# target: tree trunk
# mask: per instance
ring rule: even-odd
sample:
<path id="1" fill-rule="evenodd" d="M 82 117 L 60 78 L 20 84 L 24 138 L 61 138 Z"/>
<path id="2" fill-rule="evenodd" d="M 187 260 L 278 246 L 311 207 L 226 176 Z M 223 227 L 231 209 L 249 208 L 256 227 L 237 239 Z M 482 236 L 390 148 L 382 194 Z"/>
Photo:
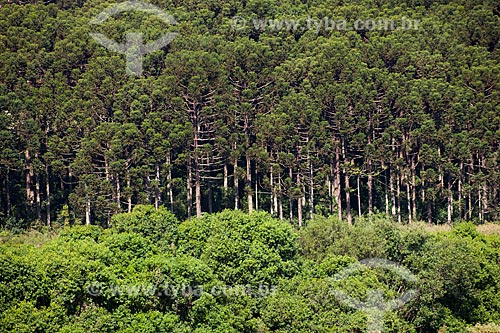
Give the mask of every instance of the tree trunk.
<path id="1" fill-rule="evenodd" d="M 251 160 L 249 155 L 247 152 L 246 157 L 246 183 L 247 181 L 246 187 L 247 193 L 248 209 L 248 213 L 252 213 L 253 209 L 253 204 L 252 183 L 251 162 Z"/>
<path id="2" fill-rule="evenodd" d="M 234 159 L 233 168 L 234 188 L 234 194 L 235 210 L 238 210 L 239 208 L 239 187 L 238 170 L 237 172 L 238 164 L 238 160 L 236 156 Z M 234 143 L 233 149 L 236 150 L 236 143 Z"/>
<path id="3" fill-rule="evenodd" d="M 237 157 L 236 159 L 235 157 L 233 166 L 234 172 L 233 170 L 234 186 L 234 194 L 235 210 L 238 210 L 239 208 L 239 181 L 237 173 Z"/>
<path id="4" fill-rule="evenodd" d="M 314 178 L 312 162 L 309 155 L 309 211 L 310 219 L 312 220 L 314 216 Z"/>
<path id="5" fill-rule="evenodd" d="M 199 219 L 200 218 L 202 214 L 201 199 L 201 177 L 199 167 L 200 166 L 196 165 L 195 174 L 195 193 L 196 199 L 195 197 L 196 203 L 196 215 Z"/>
<path id="6" fill-rule="evenodd" d="M 361 200 L 360 183 L 360 176 L 358 173 L 357 178 L 357 197 L 358 213 L 358 217 L 361 217 L 362 213 L 361 206 Z"/>
<path id="7" fill-rule="evenodd" d="M 459 220 L 462 220 L 462 209 L 463 211 L 462 204 L 462 186 L 463 162 L 461 162 L 460 165 L 458 180 L 458 185 L 457 183 L 458 189 L 458 216 Z"/>
<path id="8" fill-rule="evenodd" d="M 351 206 L 350 187 L 350 183 L 349 185 L 350 179 L 350 178 L 346 170 L 344 170 L 345 180 L 346 203 L 346 208 L 347 220 L 348 224 L 352 224 Z"/>
<path id="9" fill-rule="evenodd" d="M 447 222 L 450 226 L 452 224 L 453 206 L 453 201 L 452 182 L 451 176 L 449 173 L 448 178 L 448 186 L 447 190 L 448 194 L 447 216 Z"/>
<path id="10" fill-rule="evenodd" d="M 273 215 L 274 215 L 277 210 L 277 198 L 276 196 L 274 183 L 273 166 L 271 162 L 270 169 L 270 185 L 271 195 L 270 210 L 270 214 Z"/>
<path id="11" fill-rule="evenodd" d="M 385 204 L 385 214 L 388 215 L 389 215 L 389 196 L 388 191 L 387 176 L 387 172 L 384 172 L 384 186 Z"/>
<path id="12" fill-rule="evenodd" d="M 159 166 L 158 162 L 155 162 L 155 177 L 154 196 L 154 203 L 155 209 L 158 209 L 160 204 L 160 192 L 159 188 L 160 182 L 160 173 Z"/>
<path id="13" fill-rule="evenodd" d="M 331 176 L 333 176 L 333 169 L 330 165 L 330 175 L 327 176 L 327 186 L 328 190 L 329 206 L 329 210 L 330 214 L 333 214 L 334 210 L 334 205 L 333 188 L 333 184 L 331 180 Z"/>
<path id="14" fill-rule="evenodd" d="M 201 179 L 199 163 L 198 148 L 199 131 L 200 131 L 199 125 L 197 123 L 196 129 L 194 133 L 194 158 L 195 184 L 195 196 L 196 216 L 200 219 L 202 211 L 201 206 Z"/>
<path id="15" fill-rule="evenodd" d="M 223 186 L 224 194 L 226 194 L 228 189 L 228 171 L 227 164 L 224 164 L 223 169 Z"/>
<path id="16" fill-rule="evenodd" d="M 432 224 L 432 204 L 430 199 L 428 197 L 427 202 L 427 220 L 428 224 Z"/>
<path id="17" fill-rule="evenodd" d="M 342 220 L 342 211 L 341 190 L 341 178 L 340 157 L 340 148 L 338 142 L 335 148 L 335 167 L 334 184 L 334 188 L 336 204 L 337 211 L 339 220 Z"/>
<path id="18" fill-rule="evenodd" d="M 411 161 L 412 175 L 412 181 L 411 185 L 412 193 L 412 219 L 415 220 L 417 219 L 417 211 L 416 190 L 417 192 L 416 185 L 416 178 L 415 173 L 416 175 L 414 158 L 413 156 Z"/>
<path id="19" fill-rule="evenodd" d="M 302 200 L 302 196 L 299 196 L 298 201 L 297 199 L 298 218 L 298 223 L 299 227 L 302 227 L 303 218 L 302 213 L 302 204 L 303 204 Z M 296 177 L 297 181 L 297 187 L 299 188 L 303 187 L 301 185 L 300 173 L 300 169 L 297 173 Z"/>
<path id="20" fill-rule="evenodd" d="M 278 208 L 279 212 L 279 216 L 280 220 L 283 220 L 283 204 L 282 200 L 281 181 L 281 174 L 279 171 L 278 176 L 278 181 L 277 179 L 278 185 L 278 201 L 279 205 Z"/>
<path id="21" fill-rule="evenodd" d="M 396 215 L 396 200 L 394 186 L 394 173 L 391 166 L 389 170 L 389 178 L 390 176 L 389 183 L 390 188 L 391 206 L 391 214 L 394 218 Z"/>
<path id="22" fill-rule="evenodd" d="M 367 183 L 368 189 L 368 214 L 371 215 L 373 214 L 373 176 L 371 173 L 371 171 L 369 171 Z M 371 167 L 368 168 L 371 169 Z"/>
<path id="23" fill-rule="evenodd" d="M 255 210 L 257 211 L 259 210 L 258 201 L 258 179 L 256 174 L 255 181 Z"/>
<path id="24" fill-rule="evenodd" d="M 173 196 L 172 179 L 172 170 L 170 152 L 169 153 L 166 158 L 167 178 L 166 189 L 170 207 L 170 211 L 173 212 L 174 210 L 174 200 Z"/>
<path id="25" fill-rule="evenodd" d="M 86 199 L 85 213 L 85 217 L 86 225 L 91 225 L 91 202 L 89 194 L 87 185 L 85 185 Z"/>
<path id="26" fill-rule="evenodd" d="M 121 212 L 121 194 L 120 179 L 119 175 L 116 175 L 116 195 L 117 211 L 118 213 Z"/>
<path id="27" fill-rule="evenodd" d="M 346 204 L 346 208 L 347 220 L 348 224 L 352 225 L 351 205 L 350 180 L 350 176 L 348 170 L 344 169 L 346 168 L 344 167 L 343 171 L 345 179 Z M 345 143 L 342 139 L 342 156 L 345 163 L 347 161 L 346 156 L 346 152 Z"/>
<path id="28" fill-rule="evenodd" d="M 31 209 L 32 205 L 33 206 L 35 198 L 35 194 L 33 190 L 32 190 L 34 174 L 33 166 L 31 162 L 31 154 L 28 148 L 25 151 L 25 157 L 26 179 L 26 191 L 27 201 Z"/>
<path id="29" fill-rule="evenodd" d="M 489 203 L 488 184 L 486 178 L 484 181 L 483 179 L 482 190 L 482 213 L 483 219 L 484 221 L 488 221 L 489 217 L 488 218 Z M 486 172 L 486 160 L 484 157 L 482 160 L 482 167 Z"/>
<path id="30" fill-rule="evenodd" d="M 40 180 L 40 176 L 38 173 L 35 178 L 35 186 L 36 192 L 35 190 L 36 196 L 36 205 L 37 217 L 38 221 L 41 221 L 42 220 L 41 211 L 41 199 Z"/>
<path id="31" fill-rule="evenodd" d="M 408 219 L 408 223 L 411 224 L 412 222 L 412 216 L 411 197 L 411 188 L 410 183 L 408 178 L 407 177 L 406 186 L 407 201 Z"/>
<path id="32" fill-rule="evenodd" d="M 397 191 L 397 209 L 398 223 L 401 223 L 401 194 L 400 196 L 401 188 L 401 178 L 399 174 L 398 173 L 396 181 Z"/>
<path id="33" fill-rule="evenodd" d="M 129 214 L 132 210 L 132 199 L 133 191 L 132 193 L 130 174 L 128 167 L 126 173 L 127 190 L 130 191 L 127 198 L 127 211 Z"/>
<path id="34" fill-rule="evenodd" d="M 289 215 L 290 221 L 292 224 L 293 220 L 293 200 L 292 191 L 293 190 L 289 189 Z M 293 172 L 291 166 L 289 169 L 289 176 L 291 181 L 293 182 Z"/>
<path id="35" fill-rule="evenodd" d="M 46 218 L 47 226 L 51 228 L 51 212 L 50 183 L 50 177 L 49 170 L 48 161 L 45 161 L 46 184 Z"/>
<path id="36" fill-rule="evenodd" d="M 187 185 L 187 213 L 188 219 L 190 219 L 192 215 L 192 172 L 190 163 L 188 161 L 188 165 L 187 169 L 188 169 L 186 185 Z"/>
<path id="37" fill-rule="evenodd" d="M 479 220 L 481 223 L 484 222 L 483 217 L 483 210 L 482 203 L 483 201 L 481 188 L 479 186 L 478 191 L 478 214 Z"/>

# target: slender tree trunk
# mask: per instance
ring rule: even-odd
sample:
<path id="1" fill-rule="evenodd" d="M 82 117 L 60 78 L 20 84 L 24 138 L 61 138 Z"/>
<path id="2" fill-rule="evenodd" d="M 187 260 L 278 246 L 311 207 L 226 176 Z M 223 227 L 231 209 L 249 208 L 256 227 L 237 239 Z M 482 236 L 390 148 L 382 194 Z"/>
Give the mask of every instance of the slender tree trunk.
<path id="1" fill-rule="evenodd" d="M 252 183 L 251 162 L 251 160 L 249 155 L 247 152 L 246 157 L 246 183 L 247 181 L 246 187 L 247 191 L 248 211 L 250 213 L 252 213 L 253 209 L 253 204 Z"/>
<path id="2" fill-rule="evenodd" d="M 339 220 L 342 220 L 342 211 L 341 190 L 341 178 L 340 157 L 340 148 L 338 142 L 335 147 L 335 167 L 334 184 L 334 188 L 336 204 L 337 211 Z"/>
<path id="3" fill-rule="evenodd" d="M 458 179 L 458 185 L 457 183 L 458 189 L 458 214 L 459 220 L 462 220 L 463 216 L 462 215 L 463 206 L 462 208 L 462 184 L 463 164 L 463 160 L 460 164 L 459 174 Z"/>
<path id="4" fill-rule="evenodd" d="M 152 203 L 151 196 L 151 191 L 152 193 L 151 186 L 151 177 L 149 172 L 147 172 L 146 181 L 146 192 L 148 205 Z M 154 201 L 153 202 L 154 204 Z"/>
<path id="5" fill-rule="evenodd" d="M 427 199 L 427 220 L 428 224 L 432 224 L 432 204 L 430 199 Z"/>
<path id="6" fill-rule="evenodd" d="M 467 192 L 467 200 L 468 204 L 467 211 L 467 217 L 469 221 L 472 220 L 472 211 L 474 208 L 472 206 L 472 192 L 470 189 L 468 194 Z"/>
<path id="7" fill-rule="evenodd" d="M 129 214 L 132 210 L 132 196 L 133 194 L 131 184 L 130 172 L 128 168 L 127 167 L 126 174 L 127 190 L 130 191 L 127 198 L 127 211 Z"/>
<path id="8" fill-rule="evenodd" d="M 30 150 L 26 148 L 25 153 L 25 157 L 26 179 L 26 195 L 28 204 L 31 210 L 35 200 L 35 194 L 32 188 L 33 186 L 34 173 L 33 166 L 31 162 L 31 155 Z"/>
<path id="9" fill-rule="evenodd" d="M 45 161 L 46 184 L 46 216 L 47 227 L 51 227 L 51 201 L 50 194 L 51 196 L 50 187 L 50 178 L 48 161 Z M 8 193 L 8 188 L 7 191 Z"/>
<path id="10" fill-rule="evenodd" d="M 196 203 L 196 215 L 199 219 L 200 218 L 202 213 L 201 200 L 201 177 L 199 168 L 198 165 L 195 171 L 195 193 L 196 199 L 195 197 Z"/>
<path id="11" fill-rule="evenodd" d="M 487 180 L 483 180 L 482 189 L 482 210 L 483 220 L 486 221 L 490 218 L 488 216 L 489 204 L 489 198 L 488 185 Z M 486 170 L 486 160 L 484 157 L 482 160 L 482 166 L 483 170 Z"/>
<path id="12" fill-rule="evenodd" d="M 227 193 L 228 187 L 228 171 L 227 164 L 224 164 L 223 169 L 223 187 L 224 193 Z"/>
<path id="13" fill-rule="evenodd" d="M 116 194 L 117 212 L 121 212 L 121 193 L 120 178 L 118 174 L 116 176 Z"/>
<path id="14" fill-rule="evenodd" d="M 173 196 L 172 179 L 172 171 L 171 160 L 170 151 L 167 155 L 166 159 L 167 177 L 166 189 L 170 207 L 170 211 L 173 212 L 174 210 L 174 200 Z"/>
<path id="15" fill-rule="evenodd" d="M 228 208 L 227 202 L 228 196 L 228 191 L 229 187 L 228 178 L 229 178 L 228 173 L 228 168 L 227 163 L 224 163 L 223 170 L 223 196 L 222 207 L 224 208 Z"/>
<path id="16" fill-rule="evenodd" d="M 289 212 L 290 222 L 293 222 L 293 198 L 291 189 L 289 189 Z M 289 176 L 291 181 L 293 182 L 293 172 L 291 166 L 289 169 Z"/>
<path id="17" fill-rule="evenodd" d="M 413 156 L 411 161 L 412 177 L 412 181 L 411 185 L 412 193 L 412 216 L 413 220 L 417 220 L 417 210 L 416 191 L 417 191 L 416 186 L 416 174 L 414 158 Z"/>
<path id="18" fill-rule="evenodd" d="M 387 176 L 387 172 L 384 172 L 384 186 L 385 204 L 385 214 L 388 215 L 389 215 L 389 200 L 388 189 Z"/>
<path id="19" fill-rule="evenodd" d="M 160 192 L 159 188 L 160 182 L 160 174 L 159 165 L 156 161 L 155 164 L 155 177 L 154 196 L 154 203 L 155 209 L 158 209 L 160 204 Z"/>
<path id="20" fill-rule="evenodd" d="M 479 220 L 481 223 L 484 222 L 483 217 L 483 210 L 482 203 L 483 201 L 481 188 L 479 186 L 478 191 L 478 214 Z"/>
<path id="21" fill-rule="evenodd" d="M 390 176 L 389 183 L 390 188 L 391 206 L 391 214 L 394 218 L 396 215 L 396 199 L 394 185 L 394 173 L 392 167 L 392 165 L 389 170 L 389 178 Z"/>
<path id="22" fill-rule="evenodd" d="M 188 166 L 187 168 L 188 170 L 186 186 L 187 184 L 187 213 L 188 219 L 190 219 L 192 215 L 192 175 L 191 164 L 189 161 Z"/>
<path id="23" fill-rule="evenodd" d="M 407 201 L 408 219 L 408 223 L 411 224 L 412 222 L 412 216 L 411 197 L 411 186 L 409 180 L 410 179 L 407 179 L 406 186 Z"/>
<path id="24" fill-rule="evenodd" d="M 331 165 L 330 168 L 330 175 L 327 176 L 327 183 L 329 202 L 329 210 L 330 214 L 333 214 L 334 210 L 334 206 L 333 187 L 333 183 L 331 180 L 331 176 L 333 176 L 333 169 Z"/>
<path id="25" fill-rule="evenodd" d="M 37 217 L 38 221 L 41 221 L 42 220 L 41 211 L 41 197 L 40 180 L 40 176 L 38 173 L 35 177 L 35 181 L 36 205 Z"/>
<path id="26" fill-rule="evenodd" d="M 309 158 L 309 206 L 310 219 L 312 220 L 314 216 L 314 179 L 313 168 L 311 160 L 309 155 Z"/>
<path id="27" fill-rule="evenodd" d="M 299 227 L 302 227 L 303 218 L 302 213 L 302 204 L 303 204 L 302 200 L 302 196 L 300 196 L 297 201 L 298 217 L 298 223 Z M 299 188 L 301 188 L 300 169 L 296 174 L 297 186 Z"/>
<path id="28" fill-rule="evenodd" d="M 358 213 L 358 217 L 361 217 L 362 213 L 361 204 L 361 200 L 360 183 L 360 176 L 358 173 L 357 178 L 357 197 Z"/>
<path id="29" fill-rule="evenodd" d="M 447 216 L 447 222 L 450 226 L 452 222 L 453 208 L 453 201 L 452 182 L 451 176 L 449 173 L 448 178 L 448 186 L 447 190 L 448 194 Z"/>
<path id="30" fill-rule="evenodd" d="M 277 199 L 275 190 L 274 181 L 273 166 L 271 162 L 270 169 L 270 184 L 271 194 L 270 211 L 271 215 L 274 215 L 277 210 Z"/>
<path id="31" fill-rule="evenodd" d="M 348 224 L 352 224 L 351 206 L 350 187 L 350 178 L 345 169 L 344 172 L 345 180 L 346 204 L 346 208 L 347 220 Z"/>
<path id="32" fill-rule="evenodd" d="M 194 158 L 195 184 L 195 199 L 196 213 L 196 217 L 200 218 L 201 216 L 202 211 L 201 204 L 201 179 L 199 163 L 198 148 L 198 142 L 199 138 L 198 136 L 200 129 L 198 124 L 195 131 L 194 142 Z"/>
<path id="33" fill-rule="evenodd" d="M 397 176 L 396 183 L 397 189 L 396 187 L 397 195 L 397 209 L 398 223 L 401 223 L 401 193 L 400 195 L 401 189 L 401 178 L 399 174 Z"/>
<path id="34" fill-rule="evenodd" d="M 368 191 L 368 214 L 371 215 L 373 214 L 373 176 L 371 173 L 371 171 L 369 171 L 367 183 Z M 369 170 L 371 170 L 371 166 L 370 165 Z"/>
<path id="35" fill-rule="evenodd" d="M 238 210 L 239 208 L 239 181 L 237 167 L 238 169 L 238 161 L 237 157 L 234 158 L 233 167 L 234 189 L 234 196 L 235 206 L 235 210 Z M 233 149 L 236 150 L 236 143 L 234 143 Z"/>
<path id="36" fill-rule="evenodd" d="M 278 185 L 278 201 L 279 205 L 278 208 L 279 212 L 279 216 L 280 220 L 283 220 L 283 208 L 281 184 L 281 172 L 279 172 L 278 175 L 278 181 L 277 179 Z"/>
<path id="37" fill-rule="evenodd" d="M 110 167 L 108 159 L 106 156 L 106 154 L 104 154 L 105 173 L 105 178 L 107 181 L 111 181 L 110 172 Z"/>
<path id="38" fill-rule="evenodd" d="M 91 225 L 91 202 L 90 197 L 88 192 L 88 188 L 86 184 L 85 183 L 86 200 L 85 213 L 85 217 L 86 225 Z"/>
<path id="39" fill-rule="evenodd" d="M 343 173 L 344 173 L 345 181 L 346 202 L 346 208 L 347 220 L 348 224 L 352 225 L 351 204 L 350 181 L 350 176 L 348 171 L 344 168 Z M 345 143 L 342 139 L 342 156 L 344 161 L 347 161 L 346 156 L 346 152 Z"/>
<path id="40" fill-rule="evenodd" d="M 259 210 L 258 199 L 258 178 L 256 174 L 255 176 L 255 183 L 254 181 L 255 185 L 255 210 L 257 211 Z"/>

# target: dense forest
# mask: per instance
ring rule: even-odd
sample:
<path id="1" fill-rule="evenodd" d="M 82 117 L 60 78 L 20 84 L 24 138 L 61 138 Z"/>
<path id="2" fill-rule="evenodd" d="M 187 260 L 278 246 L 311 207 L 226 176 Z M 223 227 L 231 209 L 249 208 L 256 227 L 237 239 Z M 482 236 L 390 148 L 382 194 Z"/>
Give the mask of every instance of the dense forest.
<path id="1" fill-rule="evenodd" d="M 36 222 L 48 225 L 81 223 L 108 226 L 114 213 L 131 212 L 135 205 L 146 204 L 167 208 L 180 219 L 228 209 L 267 212 L 301 227 L 315 215 L 334 215 L 351 223 L 355 217 L 382 212 L 403 223 L 421 220 L 431 223 L 450 223 L 454 220 L 492 221 L 500 219 L 500 147 L 500 50 L 500 7 L 496 1 L 454 0 L 379 0 L 375 1 L 277 0 L 151 1 L 160 9 L 173 16 L 178 24 L 170 25 L 148 13 L 128 12 L 115 15 L 99 25 L 88 24 L 93 17 L 114 3 L 100 0 L 76 1 L 0 0 L 0 140 L 1 224 L 9 229 L 22 229 Z M 124 41 L 125 32 L 143 32 L 145 41 L 153 41 L 169 31 L 178 34 L 170 44 L 144 56 L 142 77 L 129 76 L 126 70 L 126 57 L 99 45 L 89 34 L 97 31 L 118 42 Z M 299 27 L 277 28 L 274 20 L 293 20 L 304 22 L 312 18 L 353 21 L 357 19 L 416 20 L 418 29 L 306 29 Z M 247 24 L 235 24 L 235 17 L 243 18 Z"/>
<path id="2" fill-rule="evenodd" d="M 500 154 L 500 6 L 497 0 L 163 0 L 119 2 L 104 0 L 0 0 L 0 332 L 25 333 L 251 333 L 362 333 L 500 333 L 500 225 Z"/>
<path id="3" fill-rule="evenodd" d="M 0 331 L 7 333 L 211 333 L 375 333 L 367 330 L 367 314 L 340 302 L 334 291 L 341 290 L 355 299 L 362 300 L 373 290 L 379 290 L 387 301 L 408 290 L 417 290 L 417 295 L 399 309 L 386 313 L 381 320 L 383 333 L 500 333 L 500 228 L 493 223 L 477 229 L 471 222 L 458 224 L 451 231 L 421 223 L 406 225 L 389 221 L 378 214 L 350 225 L 334 216 L 328 218 L 316 216 L 300 229 L 265 212 L 246 213 L 228 210 L 180 222 L 167 208 L 137 205 L 131 212 L 113 215 L 110 227 L 79 225 L 64 227 L 55 234 L 31 232 L 20 235 L 4 232 L 0 233 Z M 407 282 L 396 273 L 383 268 L 361 269 L 340 280 L 334 278 L 360 259 L 376 257 L 400 263 L 416 276 L 416 280 Z"/>

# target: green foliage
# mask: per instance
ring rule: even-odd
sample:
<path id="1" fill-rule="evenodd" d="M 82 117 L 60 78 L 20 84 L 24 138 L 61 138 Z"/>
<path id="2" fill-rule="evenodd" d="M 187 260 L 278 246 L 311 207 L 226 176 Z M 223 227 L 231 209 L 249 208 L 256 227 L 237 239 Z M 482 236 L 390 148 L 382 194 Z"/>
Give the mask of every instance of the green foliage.
<path id="1" fill-rule="evenodd" d="M 318 217 L 309 223 L 308 227 L 300 231 L 301 238 L 300 239 L 302 249 L 305 256 L 312 259 L 321 259 L 330 254 L 351 256 L 358 259 L 377 257 L 383 257 L 385 252 L 387 238 L 384 234 L 384 225 L 390 225 L 389 230 L 395 227 L 381 218 L 374 219 L 372 222 L 362 220 L 352 226 L 348 225 L 334 217 L 325 218 L 323 217 Z"/>
<path id="2" fill-rule="evenodd" d="M 472 223 L 458 224 L 450 231 L 435 233 L 420 226 L 401 226 L 376 215 L 371 221 L 360 220 L 352 226 L 332 218 L 318 217 L 297 233 L 288 222 L 277 220 L 265 213 L 246 214 L 240 211 L 226 211 L 177 224 L 171 213 L 144 206 L 130 213 L 120 214 L 112 218 L 113 226 L 107 230 L 97 226 L 66 226 L 56 235 L 44 238 L 38 233 L 15 236 L 3 233 L 0 249 L 0 331 L 5 332 L 310 332 L 360 332 L 366 329 L 367 315 L 339 301 L 334 291 L 341 291 L 350 297 L 363 301 L 367 299 L 370 290 L 381 290 L 386 300 L 396 298 L 405 290 L 418 289 L 418 296 L 397 311 L 387 312 L 384 318 L 384 332 L 435 332 L 492 331 L 500 321 L 500 266 L 500 236 L 480 234 Z M 363 268 L 339 279 L 339 274 L 359 260 L 374 255 L 400 263 L 418 277 L 416 282 L 407 281 L 391 270 L 384 268 Z"/>
<path id="3" fill-rule="evenodd" d="M 250 215 L 237 211 L 225 211 L 217 214 L 206 215 L 201 218 L 187 221 L 180 225 L 179 246 L 177 251 L 198 257 L 209 264 L 221 281 L 231 284 L 245 284 L 257 285 L 261 283 L 269 284 L 277 278 L 291 276 L 296 271 L 296 265 L 293 260 L 297 258 L 298 250 L 295 233 L 288 223 L 276 220 L 266 213 L 257 213 Z"/>
<path id="4" fill-rule="evenodd" d="M 141 234 L 156 243 L 160 241 L 162 242 L 169 243 L 175 242 L 177 235 L 177 226 L 179 223 L 176 217 L 164 207 L 157 209 L 149 205 L 139 205 L 134 207 L 131 213 L 125 213 L 114 215 L 111 220 L 111 224 L 118 233 L 125 232 L 129 232 Z"/>

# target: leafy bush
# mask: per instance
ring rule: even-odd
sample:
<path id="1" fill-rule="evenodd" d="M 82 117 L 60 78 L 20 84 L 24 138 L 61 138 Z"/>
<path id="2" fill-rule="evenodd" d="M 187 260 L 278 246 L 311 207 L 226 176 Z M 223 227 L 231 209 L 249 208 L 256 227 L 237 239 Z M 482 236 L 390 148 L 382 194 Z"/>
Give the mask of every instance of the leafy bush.
<path id="1" fill-rule="evenodd" d="M 155 242 L 161 241 L 169 244 L 175 241 L 177 236 L 177 227 L 179 223 L 176 217 L 164 207 L 160 207 L 157 209 L 150 205 L 136 205 L 131 213 L 123 213 L 114 215 L 111 220 L 111 225 L 118 233 L 125 232 L 133 232 L 141 234 Z"/>
<path id="2" fill-rule="evenodd" d="M 185 222 L 180 226 L 179 239 L 179 252 L 199 257 L 211 267 L 221 281 L 230 284 L 248 284 L 257 285 L 261 283 L 270 284 L 279 277 L 291 276 L 296 270 L 295 258 L 297 260 L 298 250 L 297 237 L 293 229 L 288 223 L 276 220 L 266 213 L 257 213 L 249 215 L 239 211 L 226 211 L 217 214 L 206 215 L 199 219 L 194 219 Z"/>

